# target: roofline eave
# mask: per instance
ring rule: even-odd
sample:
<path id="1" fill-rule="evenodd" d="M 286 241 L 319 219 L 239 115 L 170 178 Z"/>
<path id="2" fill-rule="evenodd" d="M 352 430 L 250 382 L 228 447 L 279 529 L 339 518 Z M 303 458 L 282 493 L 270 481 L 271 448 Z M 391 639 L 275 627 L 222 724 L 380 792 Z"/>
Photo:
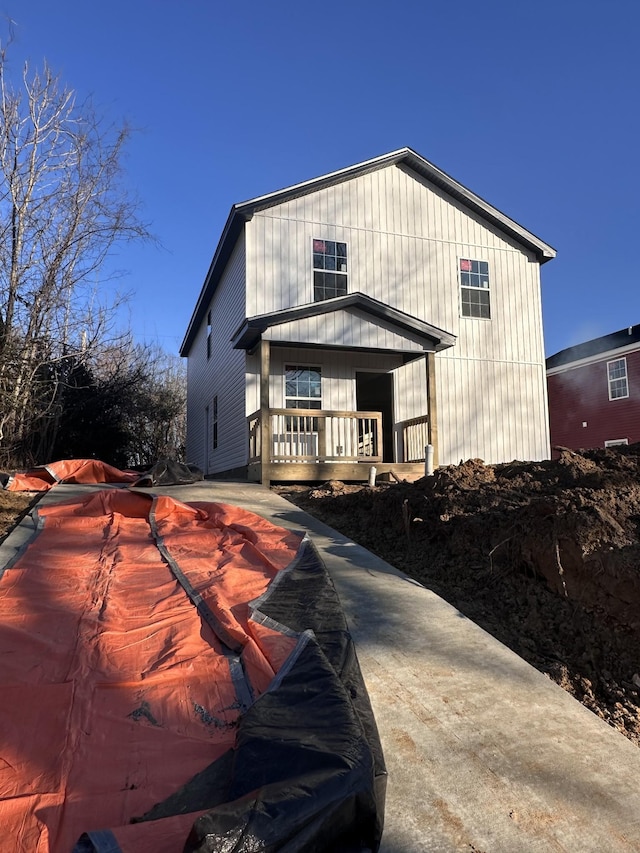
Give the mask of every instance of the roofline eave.
<path id="1" fill-rule="evenodd" d="M 217 286 L 216 275 L 221 276 L 241 232 L 242 228 L 249 217 L 237 210 L 236 204 L 231 209 L 206 275 L 195 307 L 192 313 L 187 330 L 182 341 L 179 352 L 182 357 L 187 356 L 197 334 L 201 322 Z"/>
<path id="2" fill-rule="evenodd" d="M 433 183 L 487 219 L 535 254 L 541 264 L 556 257 L 556 250 L 524 227 L 409 147 L 405 147 L 341 169 L 243 202 L 234 207 L 239 212 L 249 213 L 249 219 L 255 211 L 263 210 L 289 200 L 390 165 L 407 164 L 412 170 Z"/>

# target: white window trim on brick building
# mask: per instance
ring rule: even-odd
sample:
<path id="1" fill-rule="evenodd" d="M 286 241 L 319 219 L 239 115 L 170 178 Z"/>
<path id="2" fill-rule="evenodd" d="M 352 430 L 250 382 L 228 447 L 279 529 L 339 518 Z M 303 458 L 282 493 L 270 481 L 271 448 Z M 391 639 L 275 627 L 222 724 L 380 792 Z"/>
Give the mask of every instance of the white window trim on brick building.
<path id="1" fill-rule="evenodd" d="M 607 362 L 607 371 L 609 400 L 625 399 L 629 397 L 628 377 L 626 359 L 624 357 Z"/>

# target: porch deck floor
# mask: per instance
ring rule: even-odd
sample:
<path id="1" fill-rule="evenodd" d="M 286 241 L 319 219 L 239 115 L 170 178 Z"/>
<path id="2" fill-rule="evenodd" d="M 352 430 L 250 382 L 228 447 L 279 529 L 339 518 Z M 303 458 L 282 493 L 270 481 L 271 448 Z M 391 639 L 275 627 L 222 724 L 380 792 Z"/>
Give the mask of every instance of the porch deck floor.
<path id="1" fill-rule="evenodd" d="M 194 485 L 153 490 L 184 500 L 213 500 L 241 506 L 280 525 L 309 531 L 334 580 L 352 632 L 381 735 L 389 776 L 383 853 L 495 853 L 569 851 L 618 853 L 640 850 L 640 750 L 537 671 L 439 597 L 351 541 L 258 484 L 206 481 Z M 26 533 L 18 528 L 0 548 L 0 565 L 12 557 Z M 86 487 L 58 486 L 42 499 L 47 502 L 64 499 Z"/>

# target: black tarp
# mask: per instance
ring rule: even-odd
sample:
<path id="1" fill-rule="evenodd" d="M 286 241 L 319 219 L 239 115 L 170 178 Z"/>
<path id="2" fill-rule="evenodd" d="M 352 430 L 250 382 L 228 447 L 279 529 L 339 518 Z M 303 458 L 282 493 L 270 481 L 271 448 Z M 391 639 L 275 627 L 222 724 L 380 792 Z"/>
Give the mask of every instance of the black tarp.
<path id="1" fill-rule="evenodd" d="M 376 724 L 346 621 L 334 586 L 312 543 L 305 538 L 296 559 L 254 604 L 254 618 L 299 634 L 297 646 L 266 692 L 240 717 L 235 746 L 171 796 L 134 821 L 148 821 L 207 810 L 195 820 L 183 853 L 311 853 L 362 853 L 378 851 L 382 835 L 386 781 L 386 771 Z M 89 833 L 81 839 L 74 853 L 116 853 L 120 849 L 101 833 Z"/>
<path id="2" fill-rule="evenodd" d="M 176 485 L 185 485 L 204 480 L 203 472 L 194 465 L 181 463 L 173 460 L 161 459 L 141 475 L 139 479 L 134 482 L 132 486 L 141 487 Z"/>

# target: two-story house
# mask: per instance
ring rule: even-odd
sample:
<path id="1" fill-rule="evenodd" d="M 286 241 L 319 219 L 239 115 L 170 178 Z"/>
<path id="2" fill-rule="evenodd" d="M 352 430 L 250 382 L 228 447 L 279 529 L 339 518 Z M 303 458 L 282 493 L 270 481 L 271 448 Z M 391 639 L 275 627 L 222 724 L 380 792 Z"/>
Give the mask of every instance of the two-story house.
<path id="1" fill-rule="evenodd" d="M 550 418 L 550 430 L 552 446 L 563 446 L 572 449 L 605 447 L 640 442 L 640 326 L 630 326 L 615 332 L 565 349 L 546 359 Z"/>
<path id="2" fill-rule="evenodd" d="M 540 266 L 555 255 L 554 249 L 409 148 L 405 148 L 232 207 L 199 296 L 180 351 L 188 360 L 187 457 L 209 474 L 245 474 L 256 480 L 367 479 L 370 464 L 403 477 L 421 476 L 426 444 L 434 446 L 437 465 L 477 456 L 488 462 L 549 458 L 549 433 L 541 309 Z"/>

